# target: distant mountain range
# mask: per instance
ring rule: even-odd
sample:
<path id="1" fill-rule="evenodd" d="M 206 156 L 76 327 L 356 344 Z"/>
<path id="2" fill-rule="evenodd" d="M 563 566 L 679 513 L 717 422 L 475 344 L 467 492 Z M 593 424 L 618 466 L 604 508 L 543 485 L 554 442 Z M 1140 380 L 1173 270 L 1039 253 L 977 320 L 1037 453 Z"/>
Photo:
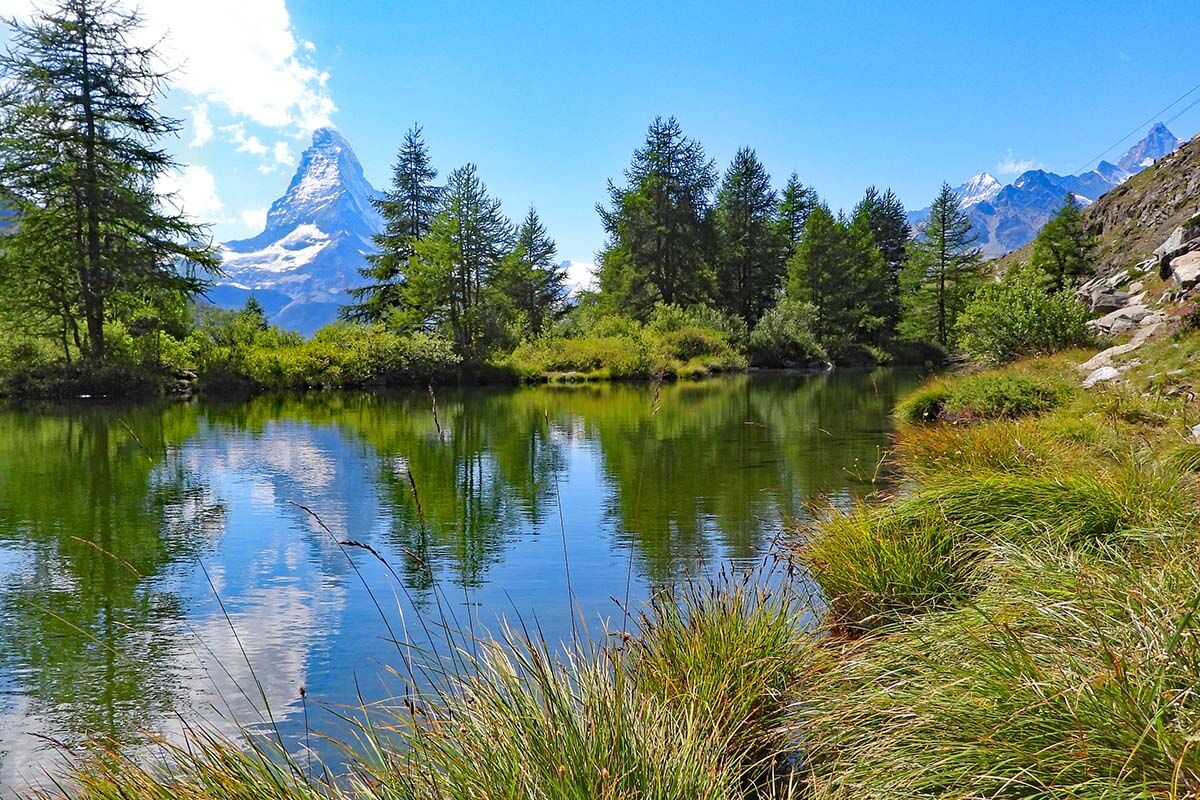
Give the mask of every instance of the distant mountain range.
<path id="1" fill-rule="evenodd" d="M 1080 175 L 1064 176 L 1038 169 L 1024 172 L 1010 184 L 1003 185 L 987 172 L 978 174 L 955 190 L 972 223 L 985 257 L 998 257 L 1028 244 L 1061 206 L 1067 193 L 1073 193 L 1082 205 L 1089 205 L 1133 175 L 1174 151 L 1181 142 L 1161 122 L 1152 127 L 1144 138 L 1128 150 L 1116 165 L 1102 160 L 1095 169 Z M 918 226 L 928 217 L 929 208 L 909 213 L 909 223 Z"/>

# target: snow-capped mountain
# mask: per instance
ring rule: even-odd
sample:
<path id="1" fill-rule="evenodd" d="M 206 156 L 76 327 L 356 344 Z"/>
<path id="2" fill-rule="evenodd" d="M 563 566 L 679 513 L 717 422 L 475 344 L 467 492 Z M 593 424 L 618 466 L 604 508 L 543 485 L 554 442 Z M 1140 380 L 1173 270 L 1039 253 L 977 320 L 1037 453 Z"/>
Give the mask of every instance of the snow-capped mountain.
<path id="1" fill-rule="evenodd" d="M 1132 174 L 1152 165 L 1159 159 L 1175 150 L 1180 145 L 1180 140 L 1160 122 L 1155 124 L 1150 130 L 1145 138 L 1129 149 L 1116 165 L 1121 169 Z"/>
<path id="2" fill-rule="evenodd" d="M 347 289 L 363 284 L 358 271 L 372 247 L 371 237 L 382 229 L 382 221 L 371 200 L 379 195 L 366 179 L 361 165 L 347 141 L 333 129 L 325 128 L 315 131 L 285 194 L 273 203 L 268 213 L 265 229 L 253 238 L 227 242 L 221 248 L 225 276 L 208 293 L 209 299 L 221 306 L 240 307 L 251 293 L 261 302 L 274 324 L 308 334 L 336 319 L 338 308 L 348 302 Z"/>
<path id="3" fill-rule="evenodd" d="M 966 183 L 956 188 L 954 192 L 958 195 L 961 205 L 971 205 L 992 200 L 1001 190 L 1004 186 L 986 171 L 975 176 Z"/>
<path id="4" fill-rule="evenodd" d="M 1024 172 L 1010 184 L 1002 186 L 988 173 L 982 173 L 956 189 L 961 204 L 971 220 L 984 256 L 990 258 L 998 257 L 1023 246 L 1033 239 L 1041 228 L 1060 208 L 1067 193 L 1073 193 L 1081 204 L 1088 205 L 1141 170 L 1173 151 L 1180 142 L 1163 124 L 1157 123 L 1151 128 L 1146 137 L 1133 146 L 1116 165 L 1104 161 L 1087 173 L 1065 176 L 1039 169 Z M 909 223 L 917 227 L 927 218 L 929 208 L 909 213 Z"/>

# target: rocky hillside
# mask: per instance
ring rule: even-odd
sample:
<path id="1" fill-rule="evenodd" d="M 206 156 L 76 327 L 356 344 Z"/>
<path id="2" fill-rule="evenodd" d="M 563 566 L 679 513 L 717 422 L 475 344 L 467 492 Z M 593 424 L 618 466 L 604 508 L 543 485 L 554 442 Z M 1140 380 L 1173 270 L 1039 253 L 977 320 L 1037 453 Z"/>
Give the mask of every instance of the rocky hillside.
<path id="1" fill-rule="evenodd" d="M 1160 161 L 1109 192 L 1087 210 L 1087 216 L 1100 239 L 1098 276 L 1107 278 L 1152 256 L 1155 250 L 1182 224 L 1200 212 L 1200 134 Z"/>

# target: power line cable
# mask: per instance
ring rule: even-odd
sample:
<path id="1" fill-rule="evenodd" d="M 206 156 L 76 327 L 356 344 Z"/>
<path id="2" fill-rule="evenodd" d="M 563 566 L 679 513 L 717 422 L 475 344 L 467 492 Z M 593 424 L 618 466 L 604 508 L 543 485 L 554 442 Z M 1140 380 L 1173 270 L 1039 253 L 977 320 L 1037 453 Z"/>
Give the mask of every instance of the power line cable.
<path id="1" fill-rule="evenodd" d="M 1097 156 L 1084 163 L 1084 171 L 1093 164 L 1097 164 L 1101 159 L 1130 138 L 1143 130 L 1148 125 L 1161 118 L 1161 116 L 1195 92 L 1200 89 L 1200 82 L 1176 99 L 1141 123 L 1131 131 L 1112 144 Z M 1168 120 L 1173 121 L 1199 103 L 1199 99 Z"/>

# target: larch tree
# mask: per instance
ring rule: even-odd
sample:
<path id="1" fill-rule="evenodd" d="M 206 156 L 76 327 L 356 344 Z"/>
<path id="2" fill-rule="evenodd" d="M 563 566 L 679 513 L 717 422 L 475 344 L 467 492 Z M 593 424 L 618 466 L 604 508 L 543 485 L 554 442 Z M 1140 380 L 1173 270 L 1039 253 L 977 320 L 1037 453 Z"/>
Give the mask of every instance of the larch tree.
<path id="1" fill-rule="evenodd" d="M 504 266 L 502 290 L 518 315 L 522 334 L 535 336 L 543 332 L 550 324 L 561 317 L 567 306 L 566 272 L 555 260 L 557 250 L 555 242 L 548 234 L 535 209 L 531 207 L 517 231 L 515 248 Z"/>
<path id="2" fill-rule="evenodd" d="M 657 302 L 688 305 L 710 300 L 712 282 L 709 262 L 712 248 L 710 198 L 717 181 L 716 169 L 699 142 L 687 138 L 674 117 L 665 120 L 657 117 L 649 129 L 644 145 L 635 151 L 631 164 L 625 171 L 625 185 L 608 182 L 609 207 L 596 206 L 609 239 L 600 255 L 598 276 L 601 291 L 617 307 L 644 318 Z"/>
<path id="3" fill-rule="evenodd" d="M 441 188 L 434 183 L 438 174 L 432 164 L 420 125 L 415 125 L 407 131 L 393 168 L 391 188 L 373 202 L 384 221 L 384 230 L 374 237 L 375 252 L 367 256 L 367 265 L 358 271 L 368 283 L 350 291 L 355 303 L 342 309 L 343 318 L 372 323 L 385 318 L 400 305 L 403 285 L 416 244 L 429 230 L 434 216 L 437 211 Z"/>
<path id="4" fill-rule="evenodd" d="M 1048 291 L 1056 292 L 1068 287 L 1080 278 L 1089 275 L 1095 270 L 1096 239 L 1089 230 L 1078 202 L 1073 194 L 1067 194 L 1063 205 L 1057 213 L 1042 229 L 1034 241 L 1029 261 L 1030 265 L 1048 276 Z"/>
<path id="5" fill-rule="evenodd" d="M 153 302 L 175 303 L 178 298 L 194 296 L 207 285 L 203 275 L 217 272 L 218 262 L 205 228 L 190 220 L 172 197 L 160 191 L 161 180 L 178 166 L 158 142 L 180 130 L 180 122 L 160 114 L 155 106 L 165 87 L 165 75 L 152 49 L 138 44 L 139 17 L 108 0 L 59 0 L 35 11 L 30 21 L 11 20 L 11 47 L 0 56 L 0 181 L 10 194 L 19 217 L 3 248 L 0 283 L 28 281 L 20 293 L 31 314 L 57 317 L 60 339 L 74 342 L 87 359 L 98 362 L 106 357 L 105 324 Z"/>
<path id="6" fill-rule="evenodd" d="M 400 319 L 412 326 L 445 328 L 453 340 L 457 351 L 468 362 L 480 362 L 504 337 L 511 305 L 500 289 L 498 280 L 514 245 L 513 227 L 501 210 L 501 201 L 490 196 L 474 165 L 469 164 L 452 171 L 448 176 L 440 211 L 435 215 L 425 236 L 414 243 L 414 256 L 401 294 Z"/>
<path id="7" fill-rule="evenodd" d="M 884 317 L 885 333 L 895 328 L 900 317 L 900 275 L 906 260 L 911 231 L 904 206 L 890 188 L 881 193 L 872 185 L 866 191 L 863 198 L 855 208 L 855 218 L 862 217 L 883 259 L 886 285 L 882 313 Z"/>
<path id="8" fill-rule="evenodd" d="M 970 218 L 961 207 L 957 196 L 949 184 L 944 184 L 932 206 L 929 217 L 911 244 L 908 261 L 902 275 L 903 333 L 910 338 L 935 341 L 945 347 L 953 346 L 952 335 L 956 320 L 980 284 L 982 259 Z"/>
<path id="9" fill-rule="evenodd" d="M 815 189 L 804 185 L 799 179 L 796 173 L 792 172 L 780 196 L 779 218 L 782 235 L 786 244 L 788 258 L 794 253 L 802 235 L 808 216 L 821 202 Z"/>
<path id="10" fill-rule="evenodd" d="M 739 315 L 751 328 L 777 299 L 786 265 L 786 254 L 778 222 L 778 205 L 769 174 L 750 147 L 738 151 L 726 172 L 717 195 L 715 212 L 718 247 L 715 262 L 715 301 L 720 310 Z"/>

